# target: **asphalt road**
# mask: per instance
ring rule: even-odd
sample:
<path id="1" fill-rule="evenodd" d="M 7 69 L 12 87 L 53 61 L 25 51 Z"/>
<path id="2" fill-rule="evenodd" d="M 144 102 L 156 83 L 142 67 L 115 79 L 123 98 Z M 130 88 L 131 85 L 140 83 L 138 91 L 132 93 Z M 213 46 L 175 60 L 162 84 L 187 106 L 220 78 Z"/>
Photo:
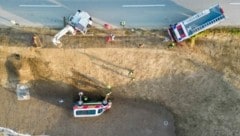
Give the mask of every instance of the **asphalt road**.
<path id="1" fill-rule="evenodd" d="M 14 24 L 15 22 L 21 25 L 33 26 L 62 27 L 63 25 L 63 17 L 75 13 L 75 11 L 79 9 L 84 10 L 90 13 L 93 17 L 95 21 L 95 24 L 101 24 L 108 23 L 114 25 L 112 26 L 120 27 L 120 21 L 126 21 L 126 27 L 135 27 L 160 28 L 168 26 L 170 24 L 175 23 L 184 19 L 194 14 L 215 4 L 220 4 L 223 8 L 227 17 L 227 20 L 220 24 L 223 25 L 239 25 L 240 23 L 239 16 L 236 14 L 240 13 L 240 0 L 195 0 L 172 0 L 174 1 L 168 0 L 140 0 L 100 0 L 46 0 L 14 0 L 8 1 L 4 0 L 0 0 L 0 25 L 10 26 Z"/>

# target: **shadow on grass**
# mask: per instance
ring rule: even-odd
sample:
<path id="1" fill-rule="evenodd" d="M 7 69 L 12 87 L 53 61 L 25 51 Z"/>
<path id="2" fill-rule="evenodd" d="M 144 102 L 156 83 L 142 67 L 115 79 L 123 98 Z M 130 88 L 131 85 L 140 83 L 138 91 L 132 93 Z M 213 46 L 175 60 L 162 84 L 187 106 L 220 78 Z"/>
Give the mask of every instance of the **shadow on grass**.
<path id="1" fill-rule="evenodd" d="M 18 70 L 21 68 L 22 64 L 22 59 L 20 55 L 21 54 L 14 54 L 16 53 L 12 54 L 8 56 L 6 61 L 5 64 L 6 69 L 8 76 L 8 83 L 11 89 L 12 88 L 16 88 L 16 85 L 19 83 L 20 79 Z"/>
<path id="2" fill-rule="evenodd" d="M 116 65 L 112 63 L 97 57 L 86 53 L 81 53 L 84 55 L 85 55 L 90 58 L 93 64 L 97 65 L 102 68 L 112 72 L 118 75 L 128 78 L 132 78 L 132 75 L 134 72 L 135 71 L 129 68 L 124 67 Z"/>

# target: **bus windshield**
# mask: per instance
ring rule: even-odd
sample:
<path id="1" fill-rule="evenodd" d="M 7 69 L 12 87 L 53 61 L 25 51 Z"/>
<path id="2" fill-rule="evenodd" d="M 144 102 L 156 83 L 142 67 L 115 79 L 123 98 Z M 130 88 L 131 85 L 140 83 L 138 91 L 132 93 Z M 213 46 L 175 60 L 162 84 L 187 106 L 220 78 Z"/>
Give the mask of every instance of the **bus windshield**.
<path id="1" fill-rule="evenodd" d="M 178 32 L 181 37 L 182 38 L 186 36 L 181 26 L 180 25 L 178 26 L 177 27 Z"/>

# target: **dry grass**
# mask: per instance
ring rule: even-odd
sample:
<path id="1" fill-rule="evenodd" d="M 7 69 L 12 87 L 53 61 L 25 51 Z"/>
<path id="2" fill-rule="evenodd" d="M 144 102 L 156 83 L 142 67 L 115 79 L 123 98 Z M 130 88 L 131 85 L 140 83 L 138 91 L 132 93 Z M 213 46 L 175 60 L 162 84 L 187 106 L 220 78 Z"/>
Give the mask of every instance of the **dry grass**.
<path id="1" fill-rule="evenodd" d="M 239 117 L 240 109 L 240 63 L 239 58 L 240 48 L 238 33 L 232 28 L 222 28 L 205 32 L 195 39 L 195 46 L 191 48 L 187 46 L 178 46 L 172 49 L 167 48 L 168 43 L 162 42 L 165 32 L 154 30 L 111 30 L 111 33 L 115 33 L 117 36 L 115 43 L 105 43 L 104 38 L 109 32 L 105 30 L 90 29 L 89 34 L 95 34 L 93 35 L 72 37 L 67 35 L 62 41 L 66 43 L 63 49 L 57 49 L 52 46 L 48 40 L 52 37 L 51 33 L 38 33 L 44 38 L 45 47 L 41 49 L 27 48 L 30 43 L 28 44 L 20 38 L 16 38 L 18 45 L 13 45 L 14 41 L 10 40 L 5 44 L 1 43 L 0 54 L 1 52 L 1 82 L 2 86 L 9 87 L 8 74 L 5 65 L 7 57 L 16 52 L 22 56 L 24 65 L 21 67 L 25 74 L 24 80 L 27 80 L 34 85 L 34 103 L 38 106 L 44 105 L 50 109 L 46 117 L 42 116 L 36 117 L 37 113 L 25 115 L 30 117 L 25 123 L 34 122 L 34 118 L 38 119 L 43 117 L 45 120 L 38 121 L 42 124 L 36 125 L 30 133 L 43 133 L 49 126 L 48 134 L 57 135 L 62 135 L 74 129 L 72 135 L 77 135 L 79 131 L 85 129 L 84 125 L 79 124 L 65 112 L 69 111 L 71 101 L 67 101 L 65 105 L 59 107 L 55 102 L 56 98 L 64 96 L 66 100 L 80 89 L 91 91 L 104 90 L 107 85 L 111 85 L 114 93 L 114 102 L 120 103 L 113 114 L 108 114 L 109 118 L 115 117 L 115 121 L 104 118 L 89 121 L 104 121 L 111 122 L 113 126 L 117 123 L 117 129 L 120 130 L 137 126 L 139 122 L 134 122 L 129 114 L 117 114 L 123 104 L 119 99 L 126 98 L 130 100 L 136 100 L 138 104 L 133 106 L 141 107 L 138 102 L 151 103 L 153 109 L 148 112 L 144 110 L 144 116 L 154 116 L 145 120 L 137 114 L 133 114 L 145 121 L 144 127 L 151 126 L 151 131 L 156 133 L 159 128 L 154 126 L 154 122 L 147 122 L 158 117 L 156 114 L 166 115 L 171 116 L 167 112 L 164 114 L 154 110 L 158 110 L 161 105 L 167 108 L 174 115 L 176 131 L 176 135 L 185 136 L 215 136 L 231 136 L 240 135 L 239 129 L 240 123 Z M 1 109 L 1 122 L 6 123 L 3 125 L 9 127 L 13 126 L 21 130 L 28 131 L 29 126 L 20 126 L 20 117 L 26 116 L 22 114 L 14 123 L 14 120 L 7 120 L 4 118 L 16 116 L 16 113 L 7 113 Z M 6 101 L 2 98 L 2 109 L 9 110 L 9 104 L 15 108 L 18 108 L 17 113 L 23 112 L 17 106 L 25 106 L 20 104 L 13 106 L 13 103 Z M 121 120 L 122 116 L 129 117 L 129 125 L 121 126 Z M 14 94 L 3 91 L 2 96 L 10 98 L 14 97 Z M 105 133 L 97 133 L 111 135 L 116 128 L 112 128 Z M 147 133 L 141 133 L 135 130 L 133 135 L 147 135 Z M 138 43 L 144 43 L 143 48 L 138 48 Z M 29 35 L 35 32 L 21 32 Z M 128 72 L 133 70 L 134 72 L 130 77 Z M 55 116 L 58 120 L 57 122 L 50 116 Z M 88 124 L 93 129 L 99 128 L 101 131 L 101 127 L 92 127 Z M 183 44 L 190 45 L 189 40 Z M 21 69 L 19 78 L 21 81 Z M 161 132 L 152 134 L 159 135 Z M 129 133 L 118 133 L 124 135 Z M 68 124 L 63 127 L 61 124 Z M 8 32 L 14 34 L 18 32 Z M 57 109 L 51 113 L 52 109 Z M 25 107 L 30 106 L 26 103 Z M 166 111 L 160 108 L 160 111 Z"/>

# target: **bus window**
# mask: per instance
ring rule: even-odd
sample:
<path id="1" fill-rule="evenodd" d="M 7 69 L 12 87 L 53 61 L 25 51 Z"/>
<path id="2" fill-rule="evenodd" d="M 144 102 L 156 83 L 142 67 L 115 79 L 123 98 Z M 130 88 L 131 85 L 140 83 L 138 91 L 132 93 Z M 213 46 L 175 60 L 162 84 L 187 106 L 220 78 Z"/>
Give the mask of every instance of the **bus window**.
<path id="1" fill-rule="evenodd" d="M 77 112 L 76 110 L 76 115 L 95 115 L 96 114 L 96 110 L 78 110 Z"/>
<path id="2" fill-rule="evenodd" d="M 177 29 L 182 39 L 183 38 L 186 36 L 181 26 L 179 26 L 181 25 L 177 26 Z"/>
<path id="3" fill-rule="evenodd" d="M 103 111 L 103 109 L 99 109 L 98 112 L 98 113 L 102 113 Z"/>

